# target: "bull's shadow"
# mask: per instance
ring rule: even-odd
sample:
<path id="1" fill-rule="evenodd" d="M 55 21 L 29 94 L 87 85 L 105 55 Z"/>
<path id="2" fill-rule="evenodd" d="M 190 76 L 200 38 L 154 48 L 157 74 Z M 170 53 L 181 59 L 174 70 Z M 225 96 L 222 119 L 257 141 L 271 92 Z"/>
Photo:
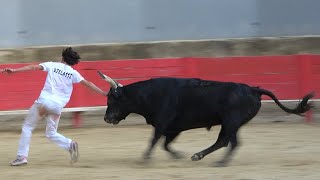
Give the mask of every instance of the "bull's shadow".
<path id="1" fill-rule="evenodd" d="M 114 80 L 98 71 L 101 77 L 107 81 L 111 86 L 108 95 L 107 109 L 104 118 L 107 123 L 117 124 L 131 113 L 135 113 L 145 117 L 147 124 L 154 126 L 154 131 L 150 145 L 144 154 L 144 159 L 150 159 L 152 151 L 156 143 L 162 136 L 165 137 L 163 148 L 174 158 L 178 159 L 182 157 L 181 153 L 173 150 L 169 146 L 178 135 L 183 131 L 198 128 L 206 128 L 209 130 L 212 126 L 221 125 L 221 129 L 216 142 L 206 149 L 194 154 L 190 159 L 194 161 L 198 161 L 202 159 L 207 155 L 223 147 L 227 147 L 230 143 L 230 148 L 222 159 L 223 160 L 217 162 L 217 166 L 225 166 L 230 161 L 233 154 L 238 145 L 237 133 L 240 127 L 255 117 L 261 107 L 261 96 L 266 95 L 272 98 L 279 107 L 286 112 L 292 114 L 301 115 L 311 109 L 312 105 L 307 101 L 315 95 L 312 93 L 308 94 L 299 102 L 295 108 L 288 108 L 281 104 L 275 95 L 270 91 L 256 87 L 252 87 L 241 83 L 212 81 L 193 78 L 156 78 L 138 82 L 123 86 Z"/>

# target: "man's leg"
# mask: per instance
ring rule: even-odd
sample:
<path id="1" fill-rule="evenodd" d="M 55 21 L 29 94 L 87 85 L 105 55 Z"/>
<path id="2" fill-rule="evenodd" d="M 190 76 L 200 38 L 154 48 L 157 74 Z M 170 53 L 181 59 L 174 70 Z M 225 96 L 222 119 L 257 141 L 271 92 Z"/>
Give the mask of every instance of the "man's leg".
<path id="1" fill-rule="evenodd" d="M 32 106 L 29 110 L 29 112 L 27 116 L 24 121 L 24 123 L 22 127 L 22 130 L 19 142 L 17 155 L 17 159 L 11 162 L 11 165 L 16 166 L 16 165 L 27 164 L 27 159 L 29 152 L 29 148 L 33 130 L 34 130 L 40 118 L 41 118 L 39 114 L 38 109 L 39 104 L 34 103 Z"/>
<path id="2" fill-rule="evenodd" d="M 46 137 L 51 141 L 58 145 L 60 147 L 70 152 L 71 158 L 71 163 L 73 163 L 77 162 L 79 154 L 78 151 L 78 144 L 70 139 L 58 133 L 57 131 L 60 118 L 60 115 L 50 114 L 47 116 L 46 117 L 47 121 L 46 132 Z"/>

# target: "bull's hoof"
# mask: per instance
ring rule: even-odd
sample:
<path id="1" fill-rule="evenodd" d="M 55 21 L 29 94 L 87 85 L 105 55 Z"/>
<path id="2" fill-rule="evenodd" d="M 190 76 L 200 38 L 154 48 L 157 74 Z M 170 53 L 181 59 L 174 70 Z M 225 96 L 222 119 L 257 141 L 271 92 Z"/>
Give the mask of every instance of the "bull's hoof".
<path id="1" fill-rule="evenodd" d="M 193 161 L 198 161 L 202 159 L 203 159 L 204 156 L 201 154 L 197 154 L 199 153 L 195 154 L 191 157 L 192 162 Z"/>
<path id="2" fill-rule="evenodd" d="M 143 155 L 143 159 L 147 161 L 147 160 L 151 160 L 151 156 L 150 153 L 146 153 Z"/>
<path id="3" fill-rule="evenodd" d="M 214 167 L 226 167 L 227 166 L 227 162 L 223 160 L 219 161 L 215 163 L 214 162 Z"/>
<path id="4" fill-rule="evenodd" d="M 172 158 L 175 159 L 182 159 L 186 156 L 182 153 L 178 152 L 175 152 L 171 153 Z"/>
<path id="5" fill-rule="evenodd" d="M 146 160 L 151 160 L 151 157 L 149 156 L 143 156 L 143 159 Z"/>

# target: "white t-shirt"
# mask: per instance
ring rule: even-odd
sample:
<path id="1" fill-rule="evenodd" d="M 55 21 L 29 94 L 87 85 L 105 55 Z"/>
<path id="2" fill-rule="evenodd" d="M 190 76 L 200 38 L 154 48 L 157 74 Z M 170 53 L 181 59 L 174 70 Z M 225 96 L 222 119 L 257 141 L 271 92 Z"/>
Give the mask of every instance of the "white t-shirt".
<path id="1" fill-rule="evenodd" d="M 84 79 L 80 74 L 79 72 L 74 69 L 70 66 L 66 64 L 58 62 L 46 62 L 39 64 L 45 69 L 43 70 L 48 72 L 44 86 L 37 101 L 39 104 L 44 99 L 51 100 L 58 103 L 63 107 L 67 104 L 70 99 L 72 92 L 74 83 L 78 83 Z"/>

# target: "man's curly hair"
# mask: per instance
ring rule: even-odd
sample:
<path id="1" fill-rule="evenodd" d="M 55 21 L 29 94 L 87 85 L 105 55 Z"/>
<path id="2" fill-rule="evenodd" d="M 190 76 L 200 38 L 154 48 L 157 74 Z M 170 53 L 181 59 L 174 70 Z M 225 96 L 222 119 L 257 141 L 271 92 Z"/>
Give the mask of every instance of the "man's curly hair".
<path id="1" fill-rule="evenodd" d="M 75 51 L 70 47 L 67 48 L 62 51 L 62 55 L 64 62 L 65 62 L 69 65 L 72 66 L 78 64 L 80 60 L 79 61 L 80 57 L 76 51 Z"/>

